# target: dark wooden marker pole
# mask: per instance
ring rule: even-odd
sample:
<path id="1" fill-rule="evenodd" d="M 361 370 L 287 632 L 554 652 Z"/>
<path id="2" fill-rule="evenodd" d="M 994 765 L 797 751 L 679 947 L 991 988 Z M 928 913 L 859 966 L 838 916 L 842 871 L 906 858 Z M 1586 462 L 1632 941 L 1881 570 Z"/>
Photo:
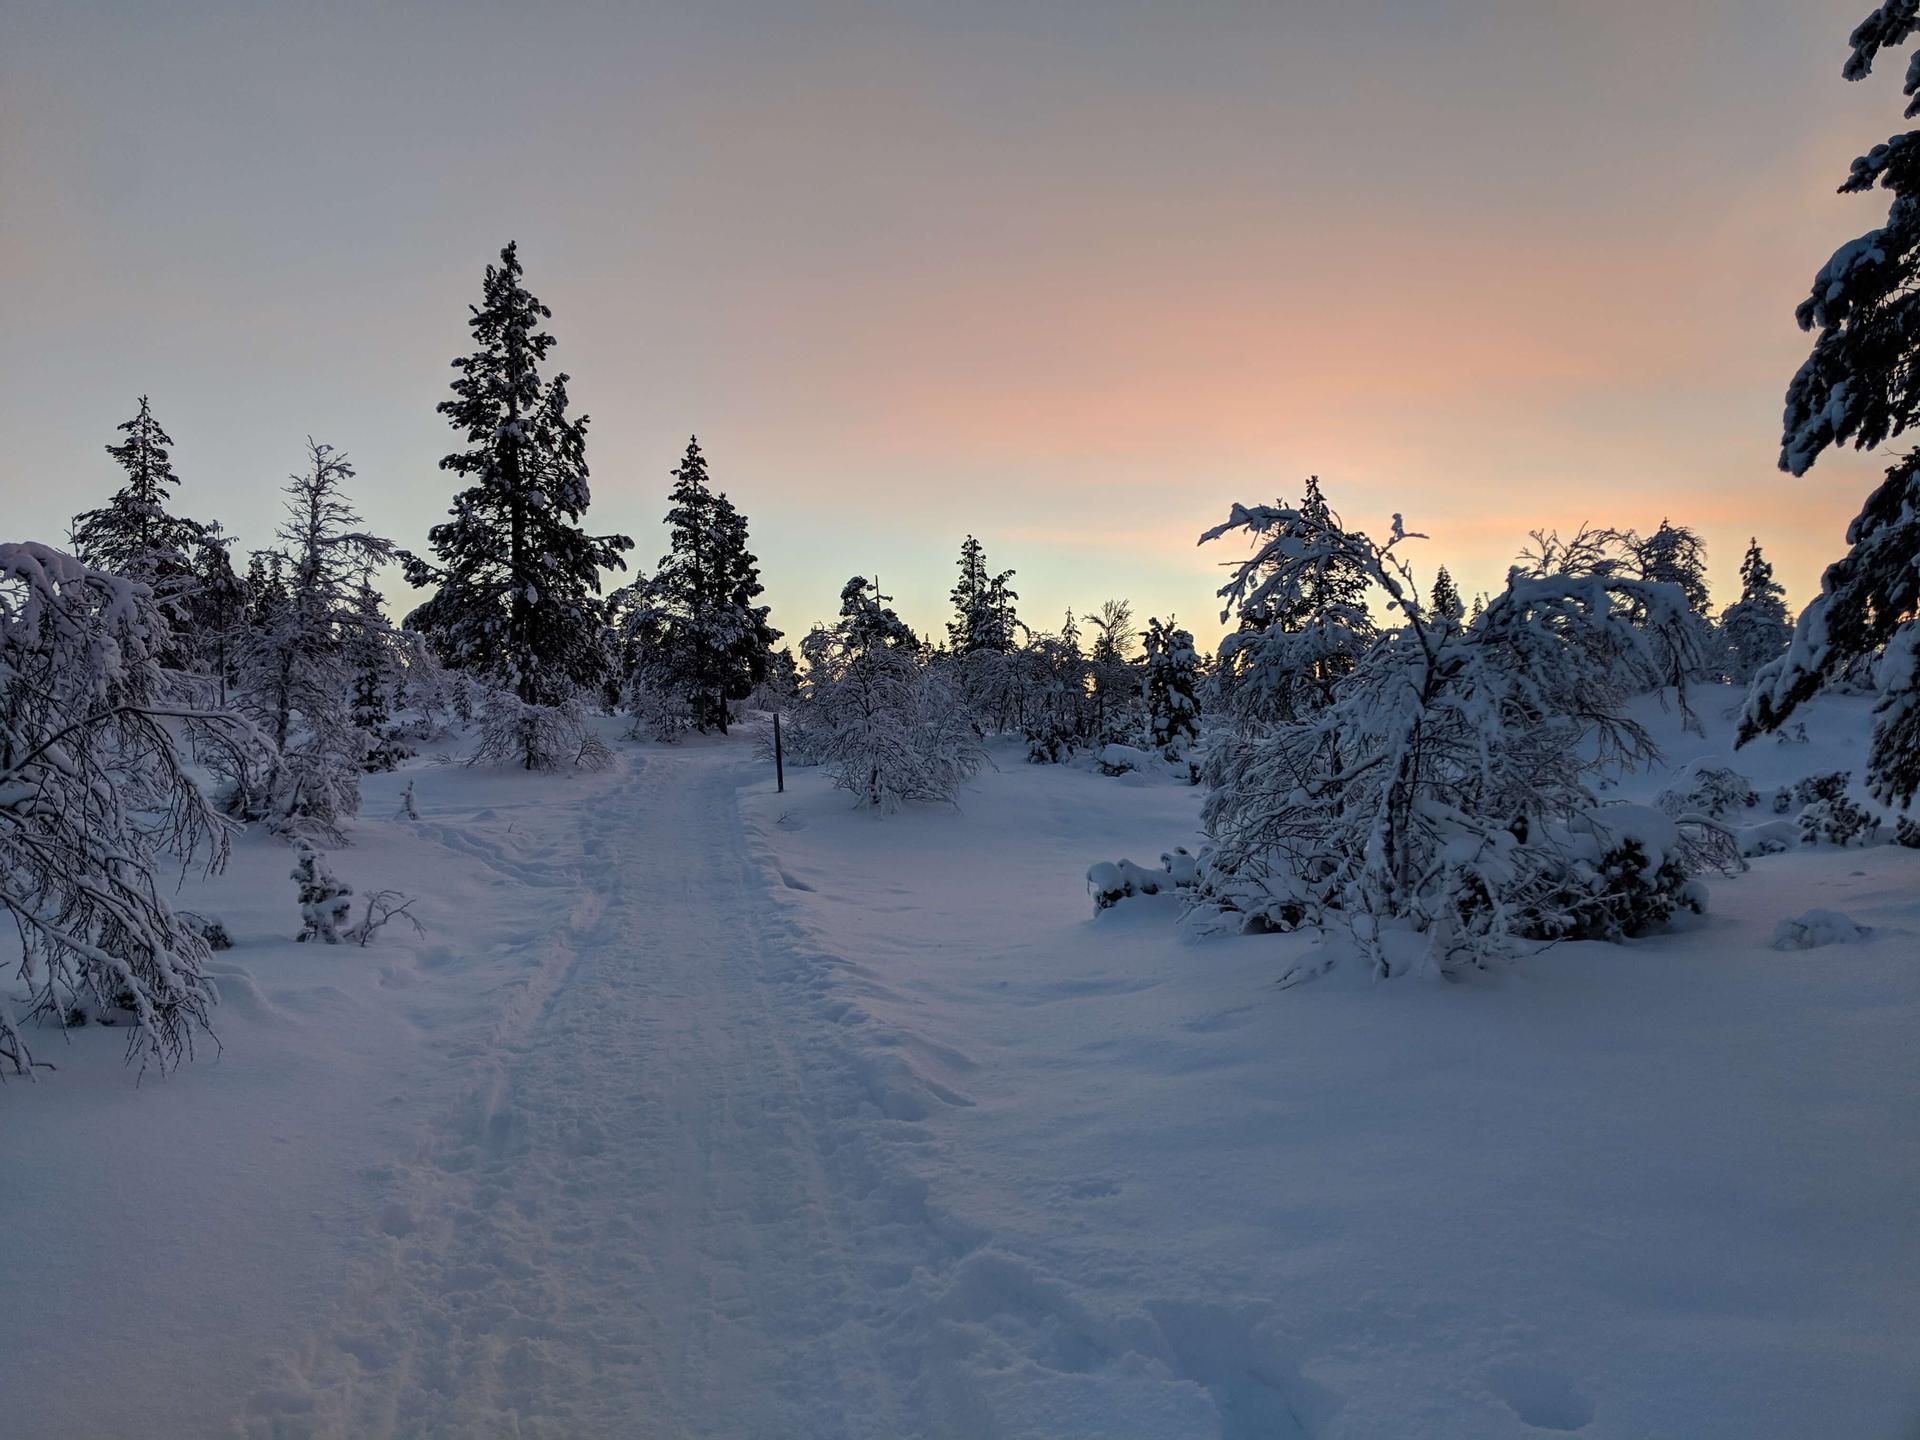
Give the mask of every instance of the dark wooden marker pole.
<path id="1" fill-rule="evenodd" d="M 773 717 L 773 734 L 777 782 L 777 792 L 784 793 L 784 769 L 782 731 L 780 715 L 777 709 Z"/>

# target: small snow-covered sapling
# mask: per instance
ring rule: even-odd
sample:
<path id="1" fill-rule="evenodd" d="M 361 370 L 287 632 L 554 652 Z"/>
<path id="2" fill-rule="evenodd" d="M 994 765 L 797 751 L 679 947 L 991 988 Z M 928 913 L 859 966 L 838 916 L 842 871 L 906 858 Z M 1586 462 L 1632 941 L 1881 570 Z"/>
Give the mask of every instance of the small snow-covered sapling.
<path id="1" fill-rule="evenodd" d="M 298 849 L 296 864 L 290 876 L 298 883 L 298 898 L 304 926 L 297 938 L 301 943 L 316 938 L 328 944 L 339 944 L 342 928 L 349 920 L 352 888 L 337 878 L 326 865 L 324 854 L 303 843 Z"/>

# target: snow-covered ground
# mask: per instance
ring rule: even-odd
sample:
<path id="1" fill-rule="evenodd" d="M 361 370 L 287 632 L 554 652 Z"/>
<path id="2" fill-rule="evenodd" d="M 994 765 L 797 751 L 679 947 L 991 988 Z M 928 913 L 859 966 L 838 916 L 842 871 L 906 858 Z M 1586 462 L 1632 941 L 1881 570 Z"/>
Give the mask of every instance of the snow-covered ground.
<path id="1" fill-rule="evenodd" d="M 1133 899 L 1095 918 L 1081 879 L 1088 863 L 1194 843 L 1199 792 L 1158 779 L 1025 764 L 1007 747 L 953 809 L 857 814 L 818 772 L 791 771 L 784 796 L 739 740 L 617 746 L 617 769 L 563 780 L 430 764 L 367 781 L 366 815 L 333 867 L 360 891 L 390 884 L 417 894 L 425 937 L 388 927 L 367 948 L 299 946 L 286 846 L 249 837 L 225 877 L 186 893 L 236 932 L 222 962 L 221 1053 L 135 1087 L 111 1029 L 39 1044 L 58 1072 L 0 1090 L 1 1433 L 33 1437 L 256 1435 L 1170 1437 L 1897 1437 L 1920 1421 L 1919 1220 L 1920 851 L 1799 849 L 1713 883 L 1710 914 L 1629 946 L 1565 945 L 1472 983 L 1369 982 L 1354 965 L 1285 990 L 1274 979 L 1318 942 L 1304 936 L 1179 941 L 1171 898 Z M 1855 762 L 1866 717 L 1844 699 L 1815 709 L 1806 746 L 1762 742 L 1730 760 L 1761 789 Z M 1776 925 L 1821 908 L 1870 931 L 1817 949 L 1774 949 Z M 1660 724 L 1672 762 L 1725 756 L 1725 694 L 1702 697 L 1711 742 Z M 422 821 L 390 820 L 404 779 L 416 780 Z"/>

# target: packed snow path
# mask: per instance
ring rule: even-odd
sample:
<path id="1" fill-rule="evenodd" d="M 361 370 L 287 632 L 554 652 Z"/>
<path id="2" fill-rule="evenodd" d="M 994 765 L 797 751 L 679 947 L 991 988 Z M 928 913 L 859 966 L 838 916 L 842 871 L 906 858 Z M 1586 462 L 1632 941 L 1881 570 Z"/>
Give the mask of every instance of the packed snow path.
<path id="1" fill-rule="evenodd" d="M 887 1288 L 944 1248 L 912 1192 L 893 1189 L 840 1121 L 862 1103 L 860 1078 L 805 1021 L 805 963 L 791 953 L 743 845 L 734 797 L 740 749 L 650 753 L 587 809 L 578 876 L 518 876 L 522 883 L 578 883 L 571 922 L 544 942 L 543 979 L 497 1030 L 484 1081 L 401 1172 L 382 1225 L 398 1240 L 391 1263 L 357 1280 L 339 1319 L 298 1362 L 289 1383 L 256 1395 L 249 1423 L 254 1432 L 408 1436 L 901 1435 L 937 1431 L 911 1339 L 896 1331 Z"/>

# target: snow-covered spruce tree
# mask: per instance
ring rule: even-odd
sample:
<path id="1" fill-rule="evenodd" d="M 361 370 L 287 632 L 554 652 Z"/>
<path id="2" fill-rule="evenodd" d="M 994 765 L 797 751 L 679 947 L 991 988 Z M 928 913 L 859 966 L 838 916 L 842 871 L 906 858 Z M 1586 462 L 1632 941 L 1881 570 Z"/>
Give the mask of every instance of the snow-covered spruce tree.
<path id="1" fill-rule="evenodd" d="M 1694 647 L 1699 657 L 1696 670 L 1688 677 L 1694 679 L 1716 678 L 1725 668 L 1717 653 L 1716 637 L 1710 616 L 1711 600 L 1706 574 L 1706 545 L 1696 531 L 1664 518 L 1652 533 L 1644 536 L 1627 532 L 1632 556 L 1632 573 L 1645 582 L 1675 585 L 1685 594 L 1694 619 Z"/>
<path id="2" fill-rule="evenodd" d="M 815 629 L 803 646 L 808 662 L 802 716 L 810 758 L 829 767 L 836 786 L 852 793 L 859 804 L 889 812 L 910 801 L 950 802 L 986 759 L 967 706 L 943 668 L 922 665 L 917 641 L 872 580 L 854 576 L 843 589 L 841 615 L 835 627 Z"/>
<path id="3" fill-rule="evenodd" d="M 948 627 L 950 649 L 958 656 L 983 651 L 1005 654 L 1017 648 L 1020 625 L 1013 603 L 1019 596 L 1008 584 L 1016 572 L 1012 570 L 991 573 L 980 541 L 970 534 L 964 541 L 956 564 L 961 573 L 950 596 L 956 612 Z"/>
<path id="4" fill-rule="evenodd" d="M 1475 627 L 1437 621 L 1422 606 L 1399 548 L 1407 538 L 1398 518 L 1386 543 L 1282 509 L 1238 507 L 1202 540 L 1245 530 L 1259 546 L 1220 592 L 1232 613 L 1292 607 L 1310 580 L 1334 565 L 1356 569 L 1386 595 L 1392 622 L 1332 687 L 1327 703 L 1298 719 L 1236 729 L 1218 737 L 1209 755 L 1204 823 L 1212 840 L 1194 902 L 1196 923 L 1279 928 L 1340 918 L 1378 975 L 1395 974 L 1424 959 L 1443 968 L 1492 959 L 1520 940 L 1633 933 L 1682 904 L 1696 903 L 1681 860 L 1687 848 L 1672 819 L 1641 807 L 1598 807 L 1583 781 L 1593 768 L 1641 761 L 1653 752 L 1648 734 L 1623 708 L 1636 689 L 1686 672 L 1660 673 L 1672 654 L 1690 660 L 1691 612 L 1680 589 L 1620 575 L 1526 574 L 1516 569 Z"/>
<path id="5" fill-rule="evenodd" d="M 1706 574 L 1706 545 L 1696 531 L 1664 518 L 1650 535 L 1631 537 L 1635 570 L 1639 578 L 1648 582 L 1676 585 L 1685 595 L 1690 609 L 1704 620 L 1711 604 Z"/>
<path id="6" fill-rule="evenodd" d="M 1317 555 L 1314 568 L 1298 573 L 1293 593 L 1249 585 L 1239 593 L 1236 631 L 1223 639 L 1219 652 L 1217 688 L 1227 702 L 1227 719 L 1244 728 L 1303 718 L 1330 703 L 1336 686 L 1375 642 L 1377 632 L 1366 602 L 1370 583 L 1367 572 L 1346 555 L 1337 552 Z M 1317 477 L 1309 477 L 1299 509 L 1270 506 L 1270 514 L 1298 517 L 1277 523 L 1294 525 L 1303 540 L 1340 529 L 1340 521 L 1326 501 Z M 1277 535 L 1266 545 L 1278 554 L 1288 548 Z M 1280 561 L 1268 560 L 1268 568 L 1278 568 Z"/>
<path id="7" fill-rule="evenodd" d="M 369 616 L 360 599 L 367 571 L 392 557 L 391 542 L 359 530 L 360 519 L 341 491 L 354 472 L 343 453 L 308 439 L 308 467 L 292 476 L 285 489 L 287 518 L 276 534 L 281 543 L 276 558 L 261 565 L 262 575 L 278 575 L 245 638 L 238 664 L 243 705 L 271 737 L 279 753 L 259 794 L 235 794 L 236 809 L 284 831 L 312 830 L 339 845 L 338 821 L 357 812 L 366 738 L 352 714 L 353 642 L 383 640 L 386 627 L 376 607 Z"/>
<path id="8" fill-rule="evenodd" d="M 706 461 L 695 437 L 690 439 L 670 493 L 669 550 L 646 585 L 636 617 L 638 647 L 652 667 L 652 685 L 683 698 L 698 729 L 727 732 L 730 705 L 745 699 L 767 674 L 768 656 L 781 633 L 768 624 L 769 607 L 755 603 L 763 591 L 756 558 L 748 548 L 747 519 L 709 481 Z"/>
<path id="9" fill-rule="evenodd" d="M 230 549 L 234 541 L 217 521 L 201 526 L 193 557 L 194 571 L 192 586 L 186 598 L 186 640 L 196 654 L 196 668 L 214 679 L 220 706 L 225 709 L 235 673 L 235 655 L 248 613 L 249 601 L 247 587 L 233 569 Z"/>
<path id="10" fill-rule="evenodd" d="M 1441 565 L 1437 571 L 1431 592 L 1430 613 L 1434 616 L 1460 622 L 1466 614 L 1465 605 L 1446 565 Z"/>
<path id="11" fill-rule="evenodd" d="M 1787 389 L 1780 465 L 1792 475 L 1804 475 L 1828 447 L 1848 444 L 1868 450 L 1904 433 L 1920 413 L 1920 131 L 1907 131 L 1854 160 L 1841 194 L 1886 189 L 1892 197 L 1885 224 L 1841 246 L 1820 270 L 1795 315 L 1802 328 L 1818 332 L 1811 353 Z M 1780 727 L 1805 701 L 1878 653 L 1878 700 L 1865 782 L 1878 800 L 1906 807 L 1920 789 L 1920 452 L 1897 457 L 1847 530 L 1848 553 L 1826 569 L 1819 594 L 1800 615 L 1789 649 L 1756 674 L 1741 725 L 1741 743 Z M 1852 33 L 1843 76 L 1854 81 L 1868 76 L 1882 49 L 1907 44 L 1920 29 L 1920 2 L 1889 0 L 1872 11 Z M 1920 115 L 1920 61 L 1905 73 L 1906 116 Z"/>
<path id="12" fill-rule="evenodd" d="M 147 585 L 170 628 L 185 632 L 187 599 L 195 587 L 195 554 L 204 530 L 193 521 L 172 515 L 168 508 L 178 483 L 167 448 L 174 443 L 151 413 L 148 397 L 141 395 L 135 416 L 118 427 L 126 439 L 105 449 L 125 473 L 125 481 L 104 507 L 75 515 L 71 526 L 73 554 L 83 563 Z M 161 640 L 158 654 L 168 665 L 185 669 L 194 649 L 185 633 Z"/>
<path id="13" fill-rule="evenodd" d="M 120 1008 L 132 1012 L 127 1053 L 164 1067 L 192 1055 L 194 1030 L 205 1027 L 214 995 L 201 970 L 208 952 L 203 934 L 169 907 L 157 873 L 163 858 L 216 871 L 225 862 L 229 827 L 185 769 L 180 746 L 188 740 L 204 755 L 225 750 L 229 769 L 244 769 L 258 749 L 250 727 L 236 717 L 201 708 L 207 685 L 163 668 L 157 657 L 169 629 L 145 587 L 40 544 L 0 543 L 0 906 L 17 928 L 29 1016 L 61 1022 L 74 1013 Z M 0 998 L 0 1067 L 23 1073 L 35 1063 L 24 1030 Z"/>
<path id="14" fill-rule="evenodd" d="M 440 466 L 470 482 L 455 497 L 448 520 L 428 532 L 435 561 L 404 555 L 407 581 L 436 593 L 406 619 L 407 626 L 428 636 L 447 667 L 473 672 L 509 692 L 532 712 L 520 723 L 506 707 L 488 707 L 494 723 L 520 729 L 519 760 L 535 769 L 537 736 L 579 721 L 572 708 L 580 692 L 601 685 L 605 665 L 600 570 L 623 568 L 629 537 L 589 535 L 579 524 L 590 502 L 585 447 L 587 417 L 570 418 L 565 373 L 543 380 L 539 368 L 555 342 L 540 326 L 552 313 L 523 286 L 516 246 L 509 244 L 485 274 L 482 303 L 471 312 L 475 351 L 454 361 L 453 397 L 438 406 L 470 446 L 445 457 Z M 513 750 L 512 734 L 493 737 L 492 753 Z"/>
<path id="15" fill-rule="evenodd" d="M 405 672 L 405 654 L 399 637 L 384 615 L 381 597 L 372 584 L 370 572 L 364 572 L 353 593 L 353 617 L 344 634 L 345 659 L 351 678 L 349 719 L 361 738 L 362 769 L 369 773 L 389 771 L 414 753 L 397 735 L 394 720 L 398 691 Z"/>
<path id="16" fill-rule="evenodd" d="M 301 942 L 316 940 L 328 944 L 337 944 L 350 918 L 352 887 L 339 880 L 327 865 L 325 855 L 302 841 L 297 850 L 295 866 L 290 875 L 297 885 L 297 899 L 302 919 L 302 928 L 296 939 Z"/>
<path id="17" fill-rule="evenodd" d="M 1010 587 L 1015 571 L 991 572 L 980 540 L 968 534 L 956 563 L 960 574 L 950 595 L 955 614 L 948 624 L 948 658 L 942 668 L 963 693 L 968 707 L 984 730 L 1000 732 L 1021 728 L 1024 692 L 1022 667 L 1015 658 L 1027 628 L 1019 620 L 1014 606 L 1019 594 Z"/>
<path id="18" fill-rule="evenodd" d="M 1779 657 L 1787 648 L 1792 632 L 1783 586 L 1773 579 L 1773 570 L 1755 539 L 1751 540 L 1740 570 L 1742 585 L 1741 598 L 1723 612 L 1720 625 L 1724 660 L 1729 678 L 1745 685 L 1762 667 Z"/>
<path id="19" fill-rule="evenodd" d="M 1142 697 L 1146 720 L 1145 742 L 1169 760 L 1181 760 L 1198 738 L 1197 657 L 1191 633 L 1174 626 L 1171 617 L 1166 624 L 1153 617 L 1141 635 L 1146 658 L 1142 683 Z"/>

